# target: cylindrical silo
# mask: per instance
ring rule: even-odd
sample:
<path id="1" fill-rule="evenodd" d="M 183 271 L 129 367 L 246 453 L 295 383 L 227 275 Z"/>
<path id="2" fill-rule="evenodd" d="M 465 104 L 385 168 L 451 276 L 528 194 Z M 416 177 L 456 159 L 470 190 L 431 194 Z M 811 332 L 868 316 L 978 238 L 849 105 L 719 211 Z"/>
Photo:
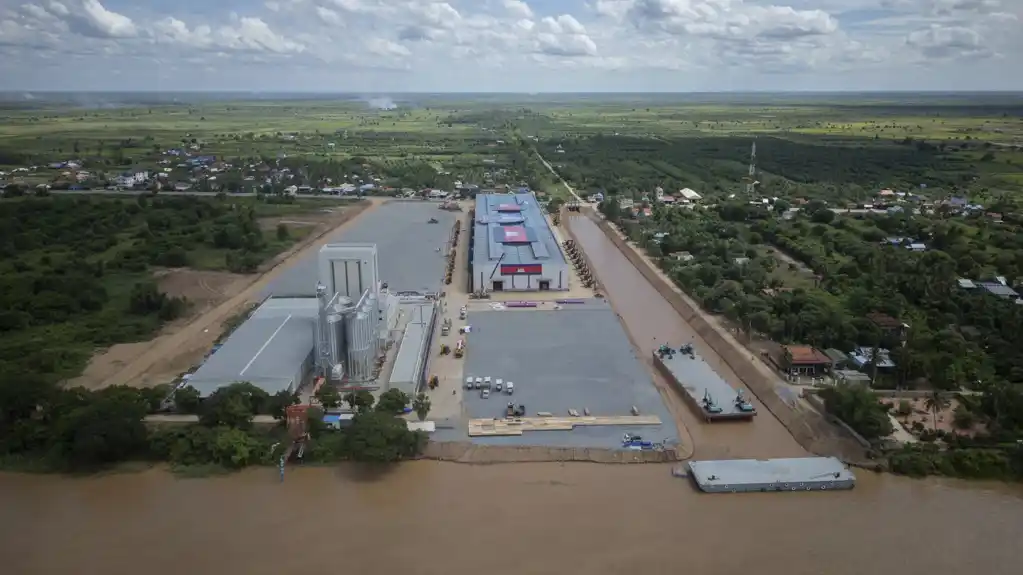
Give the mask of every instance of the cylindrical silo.
<path id="1" fill-rule="evenodd" d="M 374 360 L 373 345 L 375 339 L 372 328 L 372 316 L 360 310 L 351 319 L 348 326 L 348 352 L 347 356 L 349 377 L 354 381 L 366 381 L 372 378 Z"/>
<path id="2" fill-rule="evenodd" d="M 328 316 L 329 315 L 330 297 L 327 292 L 326 287 L 318 283 L 316 292 L 318 303 L 318 313 L 316 319 L 314 328 L 315 332 L 314 336 L 315 346 L 315 361 L 317 372 L 325 377 L 329 377 L 330 363 L 330 348 Z"/>

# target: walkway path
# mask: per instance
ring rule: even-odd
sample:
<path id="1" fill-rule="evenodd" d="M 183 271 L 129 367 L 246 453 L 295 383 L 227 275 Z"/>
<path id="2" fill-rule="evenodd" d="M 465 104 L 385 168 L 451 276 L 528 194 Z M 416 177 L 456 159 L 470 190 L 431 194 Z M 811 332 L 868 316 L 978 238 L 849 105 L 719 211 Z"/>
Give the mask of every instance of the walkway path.
<path id="1" fill-rule="evenodd" d="M 538 158 L 545 166 L 562 184 L 565 188 L 573 197 L 578 203 L 583 203 L 582 199 L 568 183 L 562 177 L 544 157 L 534 148 L 534 152 Z"/>

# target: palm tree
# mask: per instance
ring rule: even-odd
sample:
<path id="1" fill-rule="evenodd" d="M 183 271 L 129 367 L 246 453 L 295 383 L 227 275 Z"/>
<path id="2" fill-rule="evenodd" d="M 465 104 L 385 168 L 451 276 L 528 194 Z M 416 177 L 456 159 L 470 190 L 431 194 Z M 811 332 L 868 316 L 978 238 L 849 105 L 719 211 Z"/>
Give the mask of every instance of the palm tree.
<path id="1" fill-rule="evenodd" d="M 943 396 L 940 391 L 935 390 L 926 400 L 925 407 L 932 412 L 933 429 L 936 430 L 937 417 L 937 413 L 949 407 L 950 403 L 949 399 Z"/>

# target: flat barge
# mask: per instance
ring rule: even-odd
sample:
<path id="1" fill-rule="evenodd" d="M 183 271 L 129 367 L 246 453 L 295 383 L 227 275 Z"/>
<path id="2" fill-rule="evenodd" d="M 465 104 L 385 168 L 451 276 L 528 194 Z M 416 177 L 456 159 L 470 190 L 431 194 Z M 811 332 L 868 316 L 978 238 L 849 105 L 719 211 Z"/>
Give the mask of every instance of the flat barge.
<path id="1" fill-rule="evenodd" d="M 852 489 L 855 485 L 855 474 L 838 459 L 831 457 L 808 457 L 760 460 L 748 459 L 696 461 L 688 463 L 691 478 L 700 490 L 710 493 L 825 491 Z"/>
<path id="2" fill-rule="evenodd" d="M 734 389 L 721 378 L 693 349 L 690 343 L 677 349 L 666 346 L 662 346 L 653 353 L 653 360 L 656 367 L 674 386 L 680 390 L 690 407 L 708 422 L 725 421 L 751 421 L 758 412 L 750 400 L 741 390 Z"/>

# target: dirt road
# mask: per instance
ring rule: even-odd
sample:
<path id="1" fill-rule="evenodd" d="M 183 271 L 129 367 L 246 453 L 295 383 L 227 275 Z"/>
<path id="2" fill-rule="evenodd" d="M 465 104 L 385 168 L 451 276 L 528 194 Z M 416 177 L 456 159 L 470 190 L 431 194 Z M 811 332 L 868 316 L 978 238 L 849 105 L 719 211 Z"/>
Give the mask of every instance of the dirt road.
<path id="1" fill-rule="evenodd" d="M 125 350 L 132 355 L 114 374 L 95 384 L 91 387 L 104 387 L 114 385 L 150 386 L 165 383 L 197 361 L 209 349 L 220 334 L 224 321 L 241 311 L 245 305 L 258 300 L 261 293 L 272 280 L 293 263 L 309 252 L 317 249 L 326 242 L 329 234 L 342 228 L 361 214 L 374 209 L 387 200 L 373 199 L 361 205 L 347 207 L 342 215 L 328 224 L 323 224 L 305 239 L 266 264 L 264 273 L 251 276 L 247 285 L 211 310 L 183 326 L 171 328 L 150 342 L 128 344 Z M 116 353 L 119 346 L 114 346 L 108 353 Z"/>

